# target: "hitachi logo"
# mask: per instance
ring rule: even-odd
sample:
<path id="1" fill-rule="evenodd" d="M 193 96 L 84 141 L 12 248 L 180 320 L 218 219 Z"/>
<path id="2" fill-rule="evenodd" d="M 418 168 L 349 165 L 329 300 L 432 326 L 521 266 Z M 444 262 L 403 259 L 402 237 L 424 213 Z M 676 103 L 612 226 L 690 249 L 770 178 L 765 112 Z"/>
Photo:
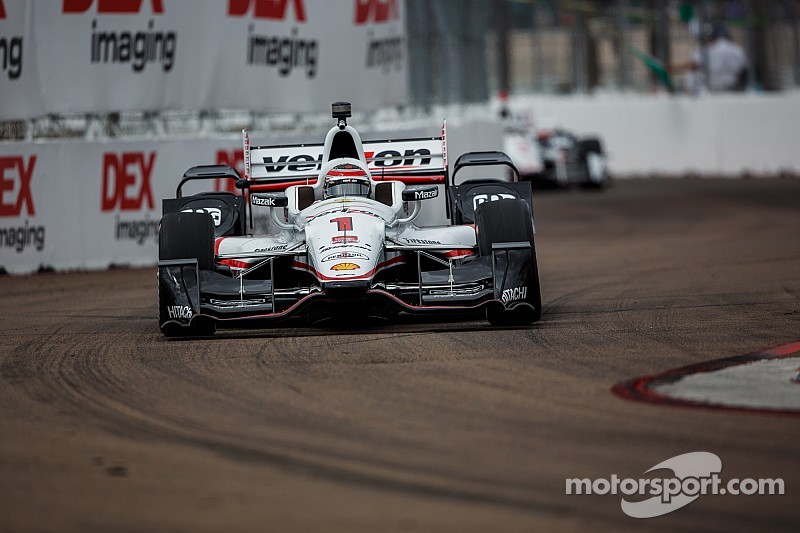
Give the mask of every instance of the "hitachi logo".
<path id="1" fill-rule="evenodd" d="M 168 315 L 170 319 L 191 319 L 193 315 L 192 309 L 188 306 L 172 305 L 174 306 L 167 306 Z"/>
<path id="2" fill-rule="evenodd" d="M 527 295 L 527 287 L 516 287 L 518 288 L 507 289 L 503 291 L 502 296 L 502 300 L 504 304 L 515 301 L 525 299 Z"/>

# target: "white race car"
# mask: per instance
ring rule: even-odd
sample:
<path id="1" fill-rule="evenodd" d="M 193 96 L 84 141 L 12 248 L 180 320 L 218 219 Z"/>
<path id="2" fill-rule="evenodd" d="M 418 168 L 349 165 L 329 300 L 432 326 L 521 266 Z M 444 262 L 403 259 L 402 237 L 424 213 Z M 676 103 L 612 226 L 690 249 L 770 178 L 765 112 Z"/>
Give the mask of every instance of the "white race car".
<path id="1" fill-rule="evenodd" d="M 541 129 L 535 131 L 522 120 L 508 122 L 505 128 L 503 147 L 518 169 L 523 179 L 531 181 L 537 187 L 555 186 L 561 188 L 566 188 L 574 184 L 587 188 L 603 189 L 608 183 L 607 158 L 600 139 L 593 137 L 580 138 L 565 130 L 559 128 L 551 130 Z"/>
<path id="2" fill-rule="evenodd" d="M 244 131 L 245 177 L 229 166 L 195 166 L 186 172 L 173 199 L 164 199 L 160 226 L 158 267 L 160 327 L 165 336 L 212 335 L 218 326 L 274 323 L 294 317 L 315 321 L 344 316 L 395 317 L 398 313 L 427 314 L 484 312 L 492 325 L 536 322 L 542 315 L 529 182 L 520 182 L 512 161 L 502 152 L 470 152 L 457 159 L 451 176 L 448 168 L 444 125 L 441 137 L 365 142 L 347 122 L 351 104 L 337 101 L 332 108 L 337 124 L 328 132 L 324 144 L 251 147 Z M 455 186 L 455 176 L 463 167 L 508 166 L 518 181 L 510 182 L 494 178 L 469 180 Z M 220 178 L 234 180 L 243 193 L 208 192 L 185 196 L 181 193 L 186 182 Z M 421 202 L 444 201 L 450 225 L 423 228 L 415 224 Z M 253 235 L 253 213 L 256 209 L 269 212 L 272 231 Z"/>

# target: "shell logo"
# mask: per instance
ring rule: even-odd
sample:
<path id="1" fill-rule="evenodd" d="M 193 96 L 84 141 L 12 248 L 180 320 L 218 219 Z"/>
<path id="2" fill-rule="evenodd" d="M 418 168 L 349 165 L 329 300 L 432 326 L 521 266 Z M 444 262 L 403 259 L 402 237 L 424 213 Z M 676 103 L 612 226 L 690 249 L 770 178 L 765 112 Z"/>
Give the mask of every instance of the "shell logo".
<path id="1" fill-rule="evenodd" d="M 359 265 L 352 263 L 339 263 L 332 266 L 330 270 L 337 271 L 350 271 L 359 269 L 360 267 Z"/>

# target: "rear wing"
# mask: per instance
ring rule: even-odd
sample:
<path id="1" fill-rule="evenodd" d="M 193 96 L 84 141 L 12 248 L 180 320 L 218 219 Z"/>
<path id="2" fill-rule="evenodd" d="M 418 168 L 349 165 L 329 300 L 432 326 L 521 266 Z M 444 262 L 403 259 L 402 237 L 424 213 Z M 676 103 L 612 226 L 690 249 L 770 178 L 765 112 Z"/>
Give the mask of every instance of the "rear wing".
<path id="1" fill-rule="evenodd" d="M 446 146 L 446 123 L 442 123 L 442 137 L 426 137 L 390 140 L 363 141 L 362 145 L 369 169 L 375 181 L 391 180 L 408 184 L 448 184 L 448 170 Z M 243 130 L 245 178 L 251 191 L 268 191 L 283 190 L 292 185 L 315 184 L 323 162 L 323 144 L 300 144 L 250 147 L 247 131 Z"/>

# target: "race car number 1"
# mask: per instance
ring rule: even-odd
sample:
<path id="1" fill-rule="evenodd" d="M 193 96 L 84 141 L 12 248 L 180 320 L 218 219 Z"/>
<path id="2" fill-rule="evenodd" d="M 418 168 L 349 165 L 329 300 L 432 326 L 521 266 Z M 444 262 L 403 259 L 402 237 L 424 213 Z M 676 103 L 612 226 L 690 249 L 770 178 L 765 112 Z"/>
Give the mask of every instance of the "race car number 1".
<path id="1" fill-rule="evenodd" d="M 337 223 L 337 231 L 344 232 L 351 231 L 353 230 L 352 217 L 341 217 L 335 218 L 330 220 L 331 223 Z"/>

